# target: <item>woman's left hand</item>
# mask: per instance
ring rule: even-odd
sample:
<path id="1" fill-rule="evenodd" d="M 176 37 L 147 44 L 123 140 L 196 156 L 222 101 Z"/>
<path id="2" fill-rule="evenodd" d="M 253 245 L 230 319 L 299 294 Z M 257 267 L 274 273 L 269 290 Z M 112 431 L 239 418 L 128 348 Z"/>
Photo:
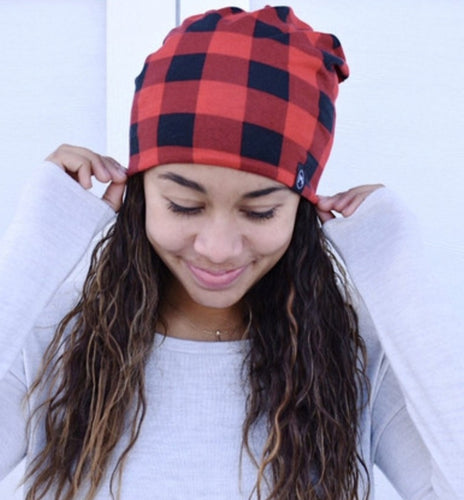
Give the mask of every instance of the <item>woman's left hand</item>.
<path id="1" fill-rule="evenodd" d="M 338 193 L 332 196 L 320 196 L 316 207 L 320 218 L 323 223 L 335 218 L 334 211 L 339 213 L 346 217 L 352 215 L 365 199 L 375 190 L 384 186 L 381 184 L 374 184 L 372 185 L 363 185 L 352 188 L 344 192 Z"/>

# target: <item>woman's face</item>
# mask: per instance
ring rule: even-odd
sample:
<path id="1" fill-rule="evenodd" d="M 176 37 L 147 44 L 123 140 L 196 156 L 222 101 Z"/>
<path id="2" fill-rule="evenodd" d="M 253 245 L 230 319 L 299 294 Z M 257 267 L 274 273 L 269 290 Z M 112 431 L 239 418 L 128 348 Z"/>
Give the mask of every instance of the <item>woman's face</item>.
<path id="1" fill-rule="evenodd" d="M 168 164 L 151 169 L 144 174 L 144 186 L 146 202 L 146 233 L 154 249 L 174 276 L 181 300 L 190 300 L 201 306 L 217 308 L 228 308 L 238 303 L 250 288 L 254 284 L 273 267 L 287 249 L 291 239 L 299 200 L 299 196 L 280 183 L 265 177 L 222 167 L 186 164 Z"/>

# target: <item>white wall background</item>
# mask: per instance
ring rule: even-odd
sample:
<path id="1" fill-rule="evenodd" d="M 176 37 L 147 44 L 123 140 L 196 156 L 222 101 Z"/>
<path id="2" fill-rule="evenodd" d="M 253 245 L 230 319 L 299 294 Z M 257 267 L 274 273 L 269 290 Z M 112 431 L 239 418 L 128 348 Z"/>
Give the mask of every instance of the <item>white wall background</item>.
<path id="1" fill-rule="evenodd" d="M 404 196 L 417 214 L 424 230 L 425 241 L 438 278 L 460 316 L 464 318 L 462 285 L 464 276 L 464 234 L 462 230 L 464 170 L 464 108 L 462 55 L 464 47 L 464 4 L 458 0 L 414 0 L 381 3 L 365 0 L 294 0 L 292 4 L 297 14 L 318 30 L 334 32 L 341 39 L 353 74 L 340 88 L 337 138 L 331 159 L 321 185 L 321 192 L 330 193 L 364 182 L 384 182 Z M 112 155 L 126 164 L 128 155 L 128 125 L 134 78 L 141 69 L 145 56 L 159 46 L 166 32 L 175 24 L 177 3 L 182 17 L 226 4 L 210 0 L 2 0 L 0 4 L 0 111 L 0 135 L 3 139 L 0 151 L 1 178 L 0 187 L 0 236 L 11 219 L 21 187 L 31 170 L 60 143 L 78 144 Z M 21 468 L 0 484 L 0 499 L 16 500 L 22 497 L 13 487 L 21 472 Z M 379 476 L 376 499 L 387 500 L 398 498 Z M 243 8 L 258 8 L 269 2 L 241 0 L 232 3 Z"/>
<path id="2" fill-rule="evenodd" d="M 105 2 L 86 0 L 1 0 L 0 5 L 0 136 L 2 140 L 0 150 L 1 177 L 0 186 L 0 235 L 4 231 L 12 216 L 20 188 L 31 170 L 60 143 L 80 144 L 103 151 L 106 146 L 106 113 L 105 18 Z"/>

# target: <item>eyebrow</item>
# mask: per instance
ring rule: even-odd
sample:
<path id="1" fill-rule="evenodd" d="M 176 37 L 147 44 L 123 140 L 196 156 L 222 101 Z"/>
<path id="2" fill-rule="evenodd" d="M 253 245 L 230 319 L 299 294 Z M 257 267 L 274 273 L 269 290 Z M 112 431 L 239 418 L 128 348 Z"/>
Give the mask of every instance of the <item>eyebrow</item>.
<path id="1" fill-rule="evenodd" d="M 161 178 L 170 180 L 180 185 L 194 190 L 201 193 L 206 194 L 207 192 L 205 188 L 196 182 L 195 182 L 177 174 L 171 172 L 167 172 L 160 175 L 159 177 Z"/>
<path id="2" fill-rule="evenodd" d="M 194 181 L 179 175 L 172 172 L 168 172 L 160 174 L 159 178 L 170 180 L 184 187 L 186 187 L 203 194 L 207 194 L 207 190 L 200 184 Z M 253 199 L 267 195 L 277 191 L 289 189 L 285 186 L 273 186 L 266 188 L 257 190 L 246 193 L 241 197 L 244 199 Z"/>
<path id="3" fill-rule="evenodd" d="M 273 187 L 265 188 L 263 189 L 249 192 L 243 195 L 243 198 L 248 199 L 252 199 L 267 195 L 277 191 L 283 190 L 287 190 L 288 188 L 284 186 L 277 186 Z"/>

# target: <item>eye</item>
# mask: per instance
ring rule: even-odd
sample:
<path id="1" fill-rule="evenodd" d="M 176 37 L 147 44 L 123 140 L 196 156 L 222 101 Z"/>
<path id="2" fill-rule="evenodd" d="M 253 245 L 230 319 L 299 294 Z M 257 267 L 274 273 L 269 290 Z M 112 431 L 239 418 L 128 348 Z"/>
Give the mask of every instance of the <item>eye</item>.
<path id="1" fill-rule="evenodd" d="M 246 217 L 252 220 L 262 221 L 272 219 L 275 215 L 277 207 L 275 207 L 265 211 L 257 211 L 243 210 L 244 213 Z"/>
<path id="2" fill-rule="evenodd" d="M 177 204 L 171 201 L 169 201 L 168 205 L 168 209 L 173 212 L 180 215 L 194 215 L 198 214 L 202 211 L 203 207 L 199 206 L 191 207 L 187 207 L 180 205 Z"/>

